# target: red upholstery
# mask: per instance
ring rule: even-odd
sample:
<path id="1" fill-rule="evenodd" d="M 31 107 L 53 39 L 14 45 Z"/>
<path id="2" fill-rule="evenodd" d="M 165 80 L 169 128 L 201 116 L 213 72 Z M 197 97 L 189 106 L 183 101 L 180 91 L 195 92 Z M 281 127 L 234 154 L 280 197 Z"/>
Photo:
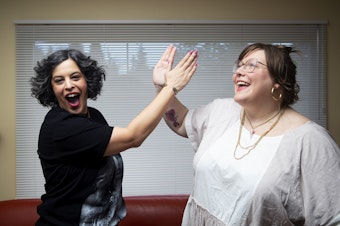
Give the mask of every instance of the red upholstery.
<path id="1" fill-rule="evenodd" d="M 119 226 L 180 226 L 181 224 L 183 213 L 188 197 L 188 195 L 159 195 L 157 196 L 135 196 L 125 197 L 125 199 L 127 210 L 127 216 L 119 224 Z M 18 199 L 12 200 L 0 201 L 0 226 L 33 226 L 38 218 L 36 211 L 36 209 L 40 202 L 40 199 Z"/>
<path id="2" fill-rule="evenodd" d="M 127 216 L 119 224 L 119 226 L 180 226 L 181 224 L 183 213 L 188 197 L 188 195 L 175 195 L 173 196 L 148 196 L 126 197 L 125 199 L 127 210 Z"/>
<path id="3" fill-rule="evenodd" d="M 37 219 L 38 219 L 38 215 L 36 211 L 37 206 L 41 203 L 40 199 L 15 199 L 17 200 L 12 200 L 0 201 L 0 225 L 5 226 L 34 226 Z"/>

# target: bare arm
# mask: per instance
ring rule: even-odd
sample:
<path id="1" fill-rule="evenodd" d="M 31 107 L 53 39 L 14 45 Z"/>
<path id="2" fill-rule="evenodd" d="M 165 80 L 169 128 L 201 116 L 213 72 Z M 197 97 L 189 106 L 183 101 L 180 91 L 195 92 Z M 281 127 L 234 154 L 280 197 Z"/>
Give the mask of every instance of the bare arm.
<path id="1" fill-rule="evenodd" d="M 187 137 L 187 135 L 184 122 L 186 114 L 187 114 L 188 110 L 186 106 L 185 106 L 175 97 L 172 101 L 170 105 L 163 118 L 170 129 L 180 136 Z"/>
<path id="2" fill-rule="evenodd" d="M 175 96 L 175 92 L 183 89 L 190 80 L 196 69 L 197 56 L 190 51 L 179 63 L 175 68 L 171 70 L 173 60 L 176 50 L 174 46 L 169 46 L 160 59 L 155 68 L 157 68 L 160 64 L 164 66 L 158 68 L 166 68 L 165 73 L 166 85 L 158 94 L 152 102 L 125 127 L 115 127 L 112 133 L 109 143 L 105 152 L 105 156 L 116 154 L 127 149 L 140 146 L 156 127 L 162 118 Z"/>
<path id="3" fill-rule="evenodd" d="M 169 128 L 177 134 L 184 137 L 187 137 L 187 135 L 184 122 L 186 114 L 187 114 L 188 110 L 186 106 L 184 105 L 175 97 L 176 98 L 173 98 L 164 116 L 164 119 Z M 161 74 L 154 73 L 153 75 L 153 79 L 155 84 L 156 90 L 156 92 L 160 92 L 164 86 L 164 80 L 161 76 Z M 191 53 L 197 55 L 197 51 L 195 51 Z"/>
<path id="4" fill-rule="evenodd" d="M 187 135 L 184 122 L 185 118 L 186 115 L 188 111 L 187 107 L 180 102 L 177 98 L 178 97 L 174 97 L 170 103 L 163 117 L 165 121 L 169 128 L 177 134 L 184 137 L 187 137 Z M 156 85 L 155 88 L 156 88 L 156 92 L 159 93 L 163 88 L 164 87 L 160 85 Z"/>

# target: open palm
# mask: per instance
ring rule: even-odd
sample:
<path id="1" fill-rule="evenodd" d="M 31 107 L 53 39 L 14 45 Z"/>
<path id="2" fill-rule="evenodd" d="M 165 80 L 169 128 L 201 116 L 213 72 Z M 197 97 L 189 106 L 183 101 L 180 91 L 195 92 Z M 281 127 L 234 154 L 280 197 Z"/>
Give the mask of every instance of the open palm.
<path id="1" fill-rule="evenodd" d="M 169 45 L 169 47 L 167 48 L 158 62 L 155 66 L 153 72 L 153 81 L 155 85 L 160 85 L 160 86 L 164 85 L 165 81 L 166 81 L 165 77 L 165 73 L 171 70 L 173 64 L 174 58 L 176 51 L 176 47 L 172 46 L 174 45 Z"/>

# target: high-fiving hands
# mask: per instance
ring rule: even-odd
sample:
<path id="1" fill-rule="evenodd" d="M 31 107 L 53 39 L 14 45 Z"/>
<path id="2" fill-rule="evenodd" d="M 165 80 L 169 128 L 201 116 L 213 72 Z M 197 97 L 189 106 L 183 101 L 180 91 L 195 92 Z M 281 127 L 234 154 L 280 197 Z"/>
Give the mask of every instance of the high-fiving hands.
<path id="1" fill-rule="evenodd" d="M 176 67 L 172 69 L 173 61 L 174 63 L 174 58 L 176 51 L 176 47 L 170 45 L 165 51 L 158 62 L 154 68 L 153 75 L 153 81 L 157 88 L 159 89 L 164 86 L 167 85 L 173 88 L 178 91 L 182 90 L 187 84 L 190 80 L 196 70 L 197 66 L 197 51 L 189 51 L 177 65 Z"/>

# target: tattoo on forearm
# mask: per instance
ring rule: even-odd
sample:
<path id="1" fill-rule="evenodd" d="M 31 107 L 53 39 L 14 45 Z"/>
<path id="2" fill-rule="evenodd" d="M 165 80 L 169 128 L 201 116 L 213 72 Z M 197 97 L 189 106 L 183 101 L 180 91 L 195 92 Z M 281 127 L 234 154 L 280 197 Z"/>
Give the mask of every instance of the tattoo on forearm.
<path id="1" fill-rule="evenodd" d="M 179 122 L 178 124 L 176 113 L 174 109 L 171 109 L 165 113 L 167 119 L 172 122 L 172 123 L 174 127 L 178 127 L 179 126 Z"/>

